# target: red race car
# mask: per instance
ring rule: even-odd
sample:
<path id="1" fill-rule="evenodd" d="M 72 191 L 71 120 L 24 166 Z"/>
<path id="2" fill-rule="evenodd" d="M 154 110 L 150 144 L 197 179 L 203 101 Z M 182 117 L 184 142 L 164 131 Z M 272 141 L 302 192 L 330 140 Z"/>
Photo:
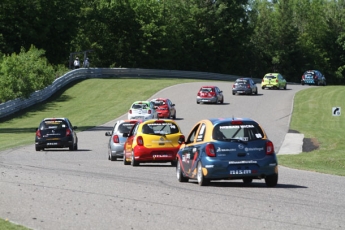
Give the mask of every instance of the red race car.
<path id="1" fill-rule="evenodd" d="M 165 118 L 170 119 L 168 118 L 176 119 L 176 110 L 175 105 L 170 99 L 166 98 L 155 98 L 157 99 L 152 99 L 151 102 L 153 102 L 156 110 L 157 112 L 157 117 L 160 118 Z"/>

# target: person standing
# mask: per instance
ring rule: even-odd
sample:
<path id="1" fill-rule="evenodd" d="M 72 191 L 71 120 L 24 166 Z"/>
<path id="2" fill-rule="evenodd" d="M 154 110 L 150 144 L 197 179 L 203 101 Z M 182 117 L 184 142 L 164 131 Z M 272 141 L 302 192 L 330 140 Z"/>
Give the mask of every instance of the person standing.
<path id="1" fill-rule="evenodd" d="M 80 62 L 78 57 L 76 57 L 74 61 L 74 69 L 76 69 L 80 68 Z"/>
<path id="2" fill-rule="evenodd" d="M 83 64 L 84 69 L 85 68 L 89 68 L 89 58 L 86 58 L 86 59 Z"/>

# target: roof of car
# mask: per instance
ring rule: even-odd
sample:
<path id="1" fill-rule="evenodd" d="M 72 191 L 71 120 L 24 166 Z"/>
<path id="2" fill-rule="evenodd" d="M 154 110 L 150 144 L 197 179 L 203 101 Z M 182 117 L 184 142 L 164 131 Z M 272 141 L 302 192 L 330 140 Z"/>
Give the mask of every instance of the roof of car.
<path id="1" fill-rule="evenodd" d="M 150 101 L 136 101 L 131 104 L 150 104 Z"/>
<path id="2" fill-rule="evenodd" d="M 150 100 L 152 101 L 165 101 L 169 99 L 166 98 L 156 98 L 154 99 Z"/>
<path id="3" fill-rule="evenodd" d="M 215 88 L 217 86 L 203 86 L 200 88 Z"/>
<path id="4" fill-rule="evenodd" d="M 278 73 L 266 73 L 265 76 L 278 76 L 280 74 Z"/>
<path id="5" fill-rule="evenodd" d="M 45 121 L 46 120 L 69 120 L 66 118 L 61 118 L 63 117 L 57 118 L 51 117 L 53 118 L 46 118 L 42 119 Z"/>
<path id="6" fill-rule="evenodd" d="M 225 122 L 238 121 L 242 121 L 246 122 L 247 121 L 251 121 L 256 122 L 256 121 L 250 118 L 235 118 L 237 117 L 232 118 L 228 117 L 229 118 L 215 118 L 205 119 L 208 120 L 214 125 L 218 124 L 219 123 Z"/>

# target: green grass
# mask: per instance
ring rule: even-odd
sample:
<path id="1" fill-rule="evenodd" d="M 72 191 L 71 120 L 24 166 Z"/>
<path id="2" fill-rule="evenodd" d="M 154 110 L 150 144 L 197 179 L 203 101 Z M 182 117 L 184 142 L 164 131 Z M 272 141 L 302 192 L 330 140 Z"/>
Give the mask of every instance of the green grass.
<path id="1" fill-rule="evenodd" d="M 332 116 L 332 107 L 340 107 L 345 109 L 345 87 L 341 86 L 328 86 L 326 87 L 312 87 L 309 89 L 298 92 L 295 97 L 293 114 L 291 120 L 290 129 L 296 130 L 304 134 L 306 138 L 314 139 L 319 145 L 318 149 L 310 152 L 306 152 L 296 155 L 278 155 L 279 164 L 292 168 L 312 171 L 342 176 L 345 176 L 345 156 L 344 152 L 345 146 L 345 113 L 338 116 Z"/>
<path id="2" fill-rule="evenodd" d="M 0 120 L 0 150 L 18 147 L 34 143 L 35 130 L 42 119 L 49 117 L 68 117 L 74 126 L 78 126 L 78 132 L 103 124 L 120 116 L 126 113 L 130 105 L 136 100 L 140 99 L 145 100 L 149 98 L 160 90 L 172 85 L 189 82 L 194 82 L 198 80 L 186 79 L 162 79 L 152 78 L 146 79 L 120 78 L 108 78 L 104 79 L 91 79 L 78 82 L 68 86 L 48 101 L 44 103 L 31 107 L 20 113 L 5 119 Z"/>
<path id="3" fill-rule="evenodd" d="M 187 79 L 139 79 L 125 78 L 117 79 L 91 79 L 75 83 L 67 87 L 45 103 L 34 106 L 22 112 L 1 121 L 0 126 L 0 150 L 17 147 L 33 143 L 35 129 L 44 117 L 68 117 L 78 128 L 79 132 L 107 122 L 126 113 L 130 104 L 139 98 L 146 100 L 163 88 L 181 83 L 200 81 Z M 312 138 L 319 143 L 319 149 L 311 152 L 302 153 L 297 155 L 278 155 L 279 164 L 287 167 L 336 175 L 345 176 L 345 143 L 344 139 L 345 133 L 345 114 L 337 117 L 332 116 L 332 107 L 344 107 L 345 87 L 339 86 L 328 86 L 326 87 L 314 87 L 298 92 L 295 97 L 294 108 L 290 128 L 304 134 L 306 138 Z M 0 219 L 0 229 L 27 229 Z"/>
<path id="4" fill-rule="evenodd" d="M 27 230 L 30 228 L 23 227 L 23 226 L 12 223 L 7 220 L 0 219 L 0 229 L 3 230 Z"/>

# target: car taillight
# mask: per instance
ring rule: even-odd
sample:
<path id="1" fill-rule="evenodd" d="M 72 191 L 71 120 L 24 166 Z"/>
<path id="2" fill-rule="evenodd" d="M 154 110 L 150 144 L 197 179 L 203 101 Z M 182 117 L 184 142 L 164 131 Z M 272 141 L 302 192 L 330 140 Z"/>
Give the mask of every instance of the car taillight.
<path id="1" fill-rule="evenodd" d="M 41 138 L 41 134 L 40 130 L 37 130 L 36 132 L 36 136 L 39 138 Z"/>
<path id="2" fill-rule="evenodd" d="M 216 156 L 215 149 L 213 144 L 207 144 L 205 148 L 205 149 L 207 156 L 211 157 L 215 157 Z"/>
<path id="3" fill-rule="evenodd" d="M 214 92 L 210 92 L 209 95 L 211 96 L 215 96 L 217 94 Z"/>
<path id="4" fill-rule="evenodd" d="M 151 110 L 148 110 L 148 114 L 151 114 L 152 113 Z"/>
<path id="5" fill-rule="evenodd" d="M 305 76 L 303 74 L 302 77 L 303 81 L 305 78 Z"/>
<path id="6" fill-rule="evenodd" d="M 71 131 L 68 127 L 66 130 L 66 136 L 70 136 L 71 135 Z"/>
<path id="7" fill-rule="evenodd" d="M 276 79 L 276 83 L 278 83 L 278 79 Z"/>
<path id="8" fill-rule="evenodd" d="M 235 85 L 233 85 L 232 88 L 235 88 Z"/>
<path id="9" fill-rule="evenodd" d="M 250 88 L 250 85 L 248 83 L 247 88 Z"/>
<path id="10" fill-rule="evenodd" d="M 129 110 L 129 114 L 132 114 L 132 110 Z"/>
<path id="11" fill-rule="evenodd" d="M 262 84 L 264 81 L 264 79 L 262 79 Z"/>
<path id="12" fill-rule="evenodd" d="M 113 138 L 113 142 L 115 143 L 119 143 L 119 136 L 118 135 L 114 135 Z"/>
<path id="13" fill-rule="evenodd" d="M 197 94 L 197 96 L 200 96 L 200 90 Z"/>
<path id="14" fill-rule="evenodd" d="M 185 141 L 185 136 L 184 135 L 180 135 L 178 142 L 180 144 L 184 143 Z"/>
<path id="15" fill-rule="evenodd" d="M 270 155 L 274 153 L 274 146 L 272 142 L 270 141 L 269 140 L 266 144 L 266 155 Z"/>
<path id="16" fill-rule="evenodd" d="M 138 136 L 137 139 L 137 143 L 139 146 L 143 146 L 144 142 L 143 144 L 143 140 L 142 136 Z"/>

